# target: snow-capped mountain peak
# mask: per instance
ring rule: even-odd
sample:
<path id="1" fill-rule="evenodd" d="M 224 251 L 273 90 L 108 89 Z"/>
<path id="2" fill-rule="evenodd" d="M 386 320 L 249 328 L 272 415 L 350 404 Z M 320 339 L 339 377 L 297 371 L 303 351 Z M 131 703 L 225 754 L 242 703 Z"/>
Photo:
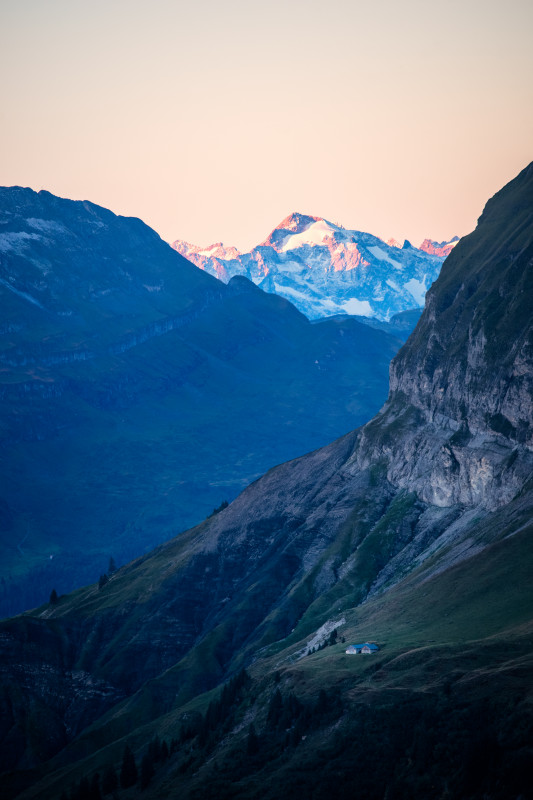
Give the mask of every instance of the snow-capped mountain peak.
<path id="1" fill-rule="evenodd" d="M 289 231 L 295 234 L 300 233 L 316 222 L 323 221 L 320 217 L 302 214 L 298 212 L 293 212 L 286 217 L 278 224 L 274 230 L 280 230 Z"/>
<path id="2" fill-rule="evenodd" d="M 292 237 L 302 235 L 318 223 L 326 222 L 319 217 L 317 217 L 301 214 L 297 212 L 293 212 L 279 223 L 259 246 L 262 247 L 272 247 L 278 252 L 282 251 Z"/>
<path id="3" fill-rule="evenodd" d="M 338 229 L 338 228 L 325 220 L 320 218 L 311 218 L 313 221 L 305 225 L 299 225 L 297 230 L 288 234 L 285 239 L 282 245 L 277 247 L 278 252 L 285 252 L 299 248 L 307 245 L 311 247 L 318 245 L 325 245 L 327 240 L 331 238 Z"/>
<path id="4" fill-rule="evenodd" d="M 236 275 L 244 275 L 265 290 L 285 297 L 311 319 L 338 314 L 357 314 L 388 320 L 393 314 L 423 306 L 426 291 L 439 274 L 443 256 L 416 248 L 406 239 L 401 247 L 394 239 L 388 242 L 370 234 L 345 228 L 320 217 L 293 212 L 279 223 L 261 244 L 244 254 L 218 243 L 207 248 L 199 248 L 178 240 L 172 246 L 198 266 L 225 281 Z"/>

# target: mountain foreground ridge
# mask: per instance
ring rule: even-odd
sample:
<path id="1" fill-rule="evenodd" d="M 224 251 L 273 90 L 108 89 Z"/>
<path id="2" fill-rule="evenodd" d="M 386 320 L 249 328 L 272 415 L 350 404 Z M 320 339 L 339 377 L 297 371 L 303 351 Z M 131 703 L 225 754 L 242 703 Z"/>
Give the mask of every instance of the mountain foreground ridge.
<path id="1" fill-rule="evenodd" d="M 392 363 L 389 401 L 371 422 L 319 450 L 270 470 L 220 513 L 116 573 L 102 588 L 88 587 L 1 625 L 3 684 L 3 767 L 13 770 L 4 781 L 13 796 L 51 798 L 112 765 L 118 766 L 126 743 L 143 759 L 154 736 L 173 738 L 170 757 L 158 764 L 144 797 L 279 798 L 296 789 L 319 798 L 352 796 L 354 780 L 365 797 L 505 798 L 528 797 L 532 748 L 533 597 L 532 592 L 533 477 L 531 383 L 532 377 L 533 163 L 488 202 L 474 232 L 456 245 L 428 296 L 420 324 Z M 347 642 L 377 642 L 379 653 L 369 657 L 346 656 Z"/>
<path id="2" fill-rule="evenodd" d="M 347 313 L 387 321 L 396 314 L 423 306 L 425 293 L 439 273 L 443 261 L 457 241 L 457 236 L 449 243 L 437 243 L 427 239 L 420 248 L 414 248 L 407 240 L 401 247 L 386 242 L 370 234 L 345 228 L 320 217 L 293 212 L 281 221 L 260 245 L 245 253 L 219 243 L 202 248 L 177 239 L 171 246 L 208 273 L 226 282 L 234 275 L 244 275 L 265 290 L 287 298 L 310 319 Z"/>

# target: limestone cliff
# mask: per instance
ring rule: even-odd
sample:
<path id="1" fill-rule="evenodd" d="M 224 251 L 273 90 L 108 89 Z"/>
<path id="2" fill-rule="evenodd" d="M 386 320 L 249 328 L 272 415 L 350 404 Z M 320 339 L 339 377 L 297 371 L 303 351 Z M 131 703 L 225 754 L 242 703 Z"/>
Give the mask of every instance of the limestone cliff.
<path id="1" fill-rule="evenodd" d="M 461 240 L 447 259 L 440 276 L 427 295 L 425 310 L 415 331 L 391 364 L 389 400 L 381 412 L 363 431 L 354 462 L 360 467 L 382 456 L 387 459 L 387 475 L 393 484 L 416 491 L 421 498 L 440 507 L 458 503 L 495 508 L 509 501 L 519 491 L 533 468 L 533 163 L 488 202 L 474 232 Z"/>

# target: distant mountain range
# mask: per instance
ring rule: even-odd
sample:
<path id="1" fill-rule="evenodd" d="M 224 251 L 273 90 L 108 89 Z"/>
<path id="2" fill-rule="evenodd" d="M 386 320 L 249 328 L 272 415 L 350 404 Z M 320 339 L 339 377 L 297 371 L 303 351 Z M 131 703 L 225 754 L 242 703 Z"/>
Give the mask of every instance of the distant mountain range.
<path id="1" fill-rule="evenodd" d="M 0 614 L 11 614 L 46 600 L 53 588 L 62 593 L 95 578 L 106 569 L 110 555 L 121 564 L 201 520 L 224 500 L 230 500 L 268 468 L 320 446 L 372 417 L 386 397 L 389 363 L 416 319 L 399 320 L 377 331 L 346 317 L 312 324 L 287 300 L 261 291 L 244 277 L 234 277 L 227 286 L 188 262 L 138 219 L 119 217 L 89 202 L 75 202 L 17 187 L 0 190 L 0 579 Z"/>
<path id="2" fill-rule="evenodd" d="M 459 240 L 457 236 L 449 242 L 435 242 L 427 238 L 418 249 L 407 241 L 401 246 L 392 239 L 387 243 L 370 234 L 344 228 L 319 217 L 292 213 L 279 224 L 261 244 L 245 254 L 219 243 L 202 248 L 177 239 L 171 246 L 202 269 L 227 283 L 234 275 L 244 275 L 267 292 L 276 293 L 288 299 L 310 319 L 341 314 L 349 314 L 386 321 L 396 314 L 423 306 L 426 292 L 438 275 L 443 261 Z"/>

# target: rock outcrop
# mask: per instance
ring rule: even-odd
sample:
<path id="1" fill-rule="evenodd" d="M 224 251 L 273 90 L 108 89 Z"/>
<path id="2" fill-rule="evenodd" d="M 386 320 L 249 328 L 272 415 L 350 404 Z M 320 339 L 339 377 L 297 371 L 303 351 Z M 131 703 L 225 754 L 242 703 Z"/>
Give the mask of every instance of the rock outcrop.
<path id="1" fill-rule="evenodd" d="M 443 507 L 457 503 L 495 508 L 510 501 L 524 484 L 533 467 L 533 317 L 532 312 L 533 244 L 533 168 L 532 164 L 488 202 L 475 231 L 461 241 L 447 259 L 445 269 L 427 295 L 425 311 L 415 331 L 391 364 L 389 399 L 382 412 L 364 429 L 355 462 L 359 465 L 370 463 L 378 457 L 387 457 L 387 475 L 393 484 L 416 491 L 423 500 Z"/>
<path id="2" fill-rule="evenodd" d="M 446 240 L 439 242 L 427 238 L 419 245 L 419 249 L 430 254 L 445 257 L 449 255 L 459 240 L 459 236 L 455 236 L 451 240 L 447 241 Z M 400 246 L 397 243 L 396 246 Z"/>

